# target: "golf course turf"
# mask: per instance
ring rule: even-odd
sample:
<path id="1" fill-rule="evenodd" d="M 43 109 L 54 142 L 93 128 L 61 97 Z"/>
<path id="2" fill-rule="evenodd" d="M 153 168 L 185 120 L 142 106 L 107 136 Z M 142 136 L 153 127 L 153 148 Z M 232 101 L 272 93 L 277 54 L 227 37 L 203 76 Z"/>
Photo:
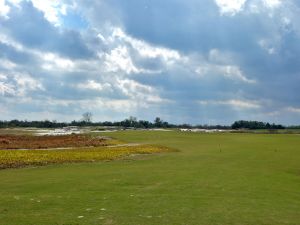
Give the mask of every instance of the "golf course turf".
<path id="1" fill-rule="evenodd" d="M 136 156 L 119 161 L 67 164 L 60 164 L 38 167 L 0 170 L 0 225 L 74 225 L 80 224 L 129 225 L 259 225 L 300 225 L 300 135 L 292 134 L 250 134 L 212 133 L 214 134 L 156 131 L 124 131 L 104 134 L 125 142 L 158 145 L 179 149 L 175 152 Z"/>

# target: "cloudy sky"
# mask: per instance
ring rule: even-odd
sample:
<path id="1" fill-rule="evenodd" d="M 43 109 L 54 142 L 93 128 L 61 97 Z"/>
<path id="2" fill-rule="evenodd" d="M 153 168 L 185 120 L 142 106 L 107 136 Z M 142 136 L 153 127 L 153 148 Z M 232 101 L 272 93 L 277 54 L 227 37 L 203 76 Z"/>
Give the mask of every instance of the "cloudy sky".
<path id="1" fill-rule="evenodd" d="M 287 124 L 300 124 L 300 4 L 298 0 L 58 0 L 0 0 L 0 120 L 15 119 L 46 119 L 62 121 L 79 120 L 83 112 L 90 111 L 94 116 L 94 121 L 119 120 L 132 116 L 153 121 L 156 116 L 173 123 L 212 124 L 229 124 L 238 119 L 256 120 Z"/>

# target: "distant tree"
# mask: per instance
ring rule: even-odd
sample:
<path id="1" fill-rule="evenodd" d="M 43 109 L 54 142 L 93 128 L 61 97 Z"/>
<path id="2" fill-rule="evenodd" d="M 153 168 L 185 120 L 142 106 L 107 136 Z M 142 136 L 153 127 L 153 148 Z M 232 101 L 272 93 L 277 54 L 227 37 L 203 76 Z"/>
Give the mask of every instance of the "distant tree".
<path id="1" fill-rule="evenodd" d="M 124 127 L 133 127 L 137 128 L 141 126 L 140 125 L 139 122 L 138 122 L 136 117 L 130 116 L 129 118 L 124 120 L 120 122 L 120 125 Z"/>
<path id="2" fill-rule="evenodd" d="M 137 123 L 137 118 L 133 116 L 131 116 L 129 117 L 130 125 L 131 127 L 135 127 Z"/>
<path id="3" fill-rule="evenodd" d="M 157 127 L 162 127 L 163 121 L 158 117 L 156 117 L 154 121 L 154 126 Z"/>
<path id="4" fill-rule="evenodd" d="M 87 123 L 91 123 L 92 121 L 92 116 L 93 116 L 91 112 L 86 112 L 82 114 L 82 121 Z"/>
<path id="5" fill-rule="evenodd" d="M 151 122 L 144 120 L 139 120 L 138 124 L 139 122 L 139 127 L 142 128 L 149 128 L 153 127 L 153 124 Z"/>

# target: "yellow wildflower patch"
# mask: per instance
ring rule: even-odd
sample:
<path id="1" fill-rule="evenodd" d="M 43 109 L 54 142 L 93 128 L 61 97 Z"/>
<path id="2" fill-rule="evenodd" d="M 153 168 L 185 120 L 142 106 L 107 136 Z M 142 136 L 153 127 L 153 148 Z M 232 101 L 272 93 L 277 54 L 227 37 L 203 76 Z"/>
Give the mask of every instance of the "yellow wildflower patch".
<path id="1" fill-rule="evenodd" d="M 101 146 L 101 147 L 84 148 L 64 149 L 31 150 L 0 150 L 0 169 L 21 167 L 34 165 L 32 166 L 60 163 L 90 162 L 105 160 L 112 160 L 126 157 L 135 154 L 148 154 L 153 153 L 168 152 L 173 151 L 167 147 L 148 145 L 129 145 L 127 146 L 114 146 L 113 148 Z"/>

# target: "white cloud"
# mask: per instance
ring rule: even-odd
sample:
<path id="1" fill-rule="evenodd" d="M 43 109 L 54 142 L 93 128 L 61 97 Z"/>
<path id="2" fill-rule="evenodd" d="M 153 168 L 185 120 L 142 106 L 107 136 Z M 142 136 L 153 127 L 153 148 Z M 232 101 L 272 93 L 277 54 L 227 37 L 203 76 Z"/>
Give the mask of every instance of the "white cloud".
<path id="1" fill-rule="evenodd" d="M 122 92 L 124 94 L 130 98 L 145 103 L 156 103 L 169 102 L 167 101 L 169 100 L 163 99 L 157 94 L 157 90 L 153 87 L 141 84 L 133 80 L 126 79 L 122 80 L 118 79 L 116 84 L 117 86 Z"/>
<path id="2" fill-rule="evenodd" d="M 15 95 L 15 91 L 12 85 L 10 84 L 5 83 L 1 81 L 0 82 L 0 94 L 3 95 L 7 95 L 5 94 L 11 95 Z"/>
<path id="3" fill-rule="evenodd" d="M 33 78 L 29 75 L 25 74 L 17 74 L 13 76 L 16 83 L 15 87 L 16 93 L 19 96 L 24 96 L 26 95 L 28 91 L 45 90 L 42 84 L 37 80 Z"/>
<path id="4" fill-rule="evenodd" d="M 25 1 L 31 1 L 34 7 L 43 12 L 45 19 L 46 19 L 50 22 L 56 26 L 60 26 L 61 24 L 60 19 L 60 15 L 66 15 L 67 13 L 68 5 L 63 3 L 63 1 L 57 0 L 6 0 L 15 6 L 19 7 L 20 2 Z M 4 0 L 0 0 L 0 16 L 1 14 L 1 1 L 5 1 Z"/>
<path id="5" fill-rule="evenodd" d="M 270 8 L 276 8 L 280 6 L 282 2 L 280 1 L 282 0 L 263 0 L 263 2 L 265 5 L 266 6 Z"/>
<path id="6" fill-rule="evenodd" d="M 106 38 L 102 34 L 98 33 L 98 37 L 109 47 L 119 44 L 108 53 L 104 54 L 106 68 L 108 72 L 125 72 L 126 74 L 139 73 L 160 73 L 180 67 L 187 71 L 194 67 L 194 71 L 199 75 L 204 76 L 210 76 L 213 74 L 218 74 L 233 80 L 239 81 L 251 84 L 257 83 L 256 81 L 248 78 L 238 66 L 231 64 L 231 61 L 234 61 L 232 56 L 228 53 L 215 49 L 210 50 L 208 56 L 208 60 L 200 55 L 196 54 L 188 55 L 183 55 L 179 52 L 175 50 L 167 48 L 155 46 L 126 34 L 121 28 L 112 28 L 112 34 Z M 136 58 L 147 60 L 155 59 L 161 62 L 159 70 L 151 70 L 140 67 L 136 61 Z M 133 57 L 133 52 L 137 52 L 138 56 Z"/>
<path id="7" fill-rule="evenodd" d="M 219 8 L 221 14 L 224 15 L 234 15 L 238 13 L 243 10 L 243 7 L 246 1 L 247 0 L 215 0 L 216 3 Z"/>
<path id="8" fill-rule="evenodd" d="M 0 73 L 0 81 L 4 81 L 7 80 L 7 76 L 5 75 Z"/>
<path id="9" fill-rule="evenodd" d="M 300 108 L 293 107 L 289 107 L 285 109 L 289 112 L 295 113 L 299 113 L 300 115 Z"/>
<path id="10" fill-rule="evenodd" d="M 25 97 L 29 91 L 45 90 L 41 82 L 31 77 L 30 75 L 26 74 L 12 74 L 8 75 L 0 74 L 0 94 L 4 95 L 6 94 L 14 96 Z"/>
<path id="11" fill-rule="evenodd" d="M 161 58 L 166 61 L 166 62 L 171 63 L 175 61 L 180 60 L 181 57 L 178 51 L 162 47 L 154 46 L 151 45 L 146 42 L 132 37 L 126 34 L 123 30 L 119 28 L 115 28 L 114 27 L 112 36 L 114 40 L 115 38 L 120 39 L 128 43 L 136 50 L 137 50 L 142 57 L 151 58 Z"/>
<path id="12" fill-rule="evenodd" d="M 111 90 L 112 85 L 108 83 L 99 83 L 93 80 L 88 80 L 87 82 L 83 83 L 82 83 L 76 86 L 80 89 L 87 89 L 91 90 L 100 91 L 106 90 L 107 91 Z"/>
<path id="13" fill-rule="evenodd" d="M 220 75 L 226 78 L 236 81 L 238 81 L 250 84 L 255 84 L 256 82 L 256 80 L 249 79 L 238 66 L 234 65 L 223 65 L 215 64 L 207 62 L 208 63 L 202 64 L 204 65 L 199 66 L 195 69 L 195 73 L 203 77 L 211 76 L 215 74 L 216 75 Z"/>
<path id="14" fill-rule="evenodd" d="M 8 75 L 0 74 L 0 94 L 5 95 L 3 94 L 7 94 L 20 97 L 26 97 L 26 94 L 30 91 L 45 90 L 41 82 L 31 77 L 30 75 L 26 74 L 22 74 L 16 73 L 18 74 L 10 74 Z"/>
<path id="15" fill-rule="evenodd" d="M 215 0 L 215 2 L 219 8 L 220 14 L 222 15 L 226 15 L 233 16 L 243 11 L 253 13 L 258 13 L 267 12 L 266 9 L 269 11 L 275 9 L 279 8 L 283 3 L 283 1 L 281 0 Z M 271 11 L 270 14 L 266 14 L 268 15 L 272 15 Z"/>
<path id="16" fill-rule="evenodd" d="M 7 14 L 9 13 L 10 9 L 10 7 L 9 6 L 5 4 L 5 0 L 0 0 L 0 17 L 4 17 L 6 19 L 8 18 Z"/>
<path id="17" fill-rule="evenodd" d="M 250 84 L 255 84 L 257 81 L 253 79 L 249 79 L 243 70 L 239 66 L 235 64 L 236 60 L 236 56 L 230 52 L 222 51 L 218 49 L 211 49 L 208 53 L 206 57 L 199 57 L 194 61 L 198 62 L 194 70 L 194 72 L 202 78 L 208 78 L 214 76 L 222 76 L 228 79 L 230 79 L 238 82 L 242 82 Z M 191 66 L 187 64 L 187 66 Z"/>
<path id="18" fill-rule="evenodd" d="M 23 46 L 19 43 L 13 40 L 13 39 L 2 33 L 0 33 L 0 42 L 9 46 L 10 46 L 19 51 L 24 51 L 24 46 Z"/>
<path id="19" fill-rule="evenodd" d="M 34 6 L 35 7 L 44 13 L 45 18 L 50 22 L 57 26 L 61 24 L 60 22 L 59 15 L 66 15 L 66 11 L 67 7 L 66 5 L 61 2 L 63 1 L 55 0 L 31 0 Z"/>
<path id="20" fill-rule="evenodd" d="M 97 36 L 102 42 L 106 42 L 106 40 L 102 34 L 100 33 L 98 33 Z"/>
<path id="21" fill-rule="evenodd" d="M 218 49 L 211 49 L 208 54 L 208 58 L 210 62 L 222 64 L 227 64 L 229 60 L 231 61 L 232 56 L 229 54 L 225 52 L 221 51 Z"/>
<path id="22" fill-rule="evenodd" d="M 274 46 L 272 46 L 272 43 L 270 41 L 263 39 L 258 42 L 258 43 L 260 47 L 266 51 L 267 51 L 267 53 L 271 55 L 276 53 L 276 50 Z"/>
<path id="23" fill-rule="evenodd" d="M 123 71 L 128 74 L 133 73 L 139 73 L 140 71 L 134 64 L 130 56 L 128 49 L 124 46 L 119 46 L 111 50 L 109 54 L 106 53 L 105 56 L 105 64 L 108 72 L 114 72 Z"/>
<path id="24" fill-rule="evenodd" d="M 144 68 L 136 63 L 136 58 L 144 60 L 152 60 L 154 59 L 163 63 L 164 69 L 169 66 L 171 66 L 179 62 L 182 63 L 186 60 L 186 57 L 182 57 L 178 51 L 162 47 L 152 45 L 146 42 L 133 37 L 127 34 L 120 28 L 115 27 L 111 29 L 111 33 L 106 37 L 102 34 L 98 32 L 97 36 L 107 47 L 111 49 L 108 53 L 104 53 L 104 58 L 106 67 L 108 72 L 125 72 L 126 74 L 137 73 L 161 73 L 161 70 L 153 70 Z M 98 55 L 102 58 L 102 53 Z"/>
<path id="25" fill-rule="evenodd" d="M 42 53 L 36 52 L 42 60 L 43 61 L 42 68 L 46 69 L 47 70 L 64 70 L 71 71 L 74 67 L 74 63 L 70 60 L 66 58 L 59 57 L 59 56 L 53 53 Z"/>
<path id="26" fill-rule="evenodd" d="M 7 70 L 11 70 L 16 68 L 17 66 L 18 65 L 14 63 L 9 60 L 5 59 L 1 59 L 0 62 L 0 68 L 3 68 Z"/>
<path id="27" fill-rule="evenodd" d="M 238 80 L 242 81 L 246 83 L 248 83 L 252 84 L 257 82 L 254 80 L 248 79 L 244 74 L 239 67 L 230 65 L 226 65 L 228 66 L 220 66 L 219 68 L 221 72 L 222 72 L 224 76 L 234 80 Z"/>
<path id="28" fill-rule="evenodd" d="M 256 101 L 243 100 L 235 99 L 231 99 L 229 100 L 214 100 L 202 101 L 198 101 L 199 104 L 204 105 L 225 105 L 230 106 L 236 109 L 257 109 L 261 107 L 261 105 Z"/>

